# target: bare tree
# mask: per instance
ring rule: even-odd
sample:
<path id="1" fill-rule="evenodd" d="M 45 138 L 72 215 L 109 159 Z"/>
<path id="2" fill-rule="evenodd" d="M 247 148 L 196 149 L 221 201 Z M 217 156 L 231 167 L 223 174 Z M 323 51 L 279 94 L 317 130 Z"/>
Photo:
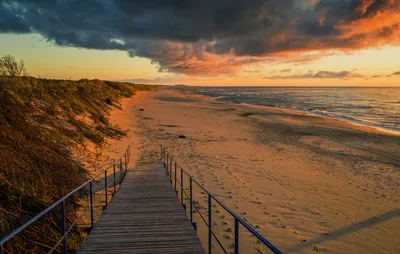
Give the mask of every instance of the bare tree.
<path id="1" fill-rule="evenodd" d="M 18 64 L 18 61 L 13 56 L 9 55 L 6 55 L 1 58 L 0 59 L 0 76 L 27 76 L 28 74 L 25 65 L 24 61 L 22 59 Z"/>

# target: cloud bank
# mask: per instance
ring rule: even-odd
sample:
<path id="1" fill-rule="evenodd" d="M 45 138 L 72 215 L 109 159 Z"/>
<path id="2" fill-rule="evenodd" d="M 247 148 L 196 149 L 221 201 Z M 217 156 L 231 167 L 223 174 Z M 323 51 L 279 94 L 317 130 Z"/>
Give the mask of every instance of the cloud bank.
<path id="1" fill-rule="evenodd" d="M 103 50 L 122 50 L 128 52 L 130 56 L 147 57 L 159 66 L 159 70 L 192 75 L 225 74 L 237 72 L 241 66 L 262 61 L 272 61 L 278 58 L 313 51 L 328 51 L 332 50 L 351 51 L 381 45 L 399 45 L 400 19 L 400 0 L 236 0 L 204 0 L 198 1 L 176 0 L 153 1 L 133 0 L 48 0 L 44 1 L 26 0 L 1 0 L 0 5 L 0 33 L 38 33 L 58 45 Z M 308 56 L 295 59 L 300 62 L 317 58 Z"/>
<path id="2" fill-rule="evenodd" d="M 337 72 L 333 71 L 319 71 L 315 73 L 311 72 L 304 74 L 297 74 L 286 76 L 268 76 L 263 78 L 266 79 L 331 79 L 335 78 L 338 79 L 359 78 L 365 78 L 367 77 L 353 72 L 347 71 L 341 71 Z"/>

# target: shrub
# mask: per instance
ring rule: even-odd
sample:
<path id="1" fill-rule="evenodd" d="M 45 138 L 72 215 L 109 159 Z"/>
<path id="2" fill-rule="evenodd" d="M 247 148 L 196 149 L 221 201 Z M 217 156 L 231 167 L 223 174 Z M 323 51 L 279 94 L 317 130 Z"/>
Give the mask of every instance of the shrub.
<path id="1" fill-rule="evenodd" d="M 1 58 L 0 59 L 0 76 L 27 76 L 28 74 L 25 65 L 24 61 L 22 60 L 21 59 L 19 63 L 13 56 L 9 55 L 6 55 Z"/>

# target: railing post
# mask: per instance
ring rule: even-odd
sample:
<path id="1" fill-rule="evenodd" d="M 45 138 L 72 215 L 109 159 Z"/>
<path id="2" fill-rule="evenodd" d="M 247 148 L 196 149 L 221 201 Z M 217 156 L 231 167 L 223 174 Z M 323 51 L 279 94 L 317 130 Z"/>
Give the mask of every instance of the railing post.
<path id="1" fill-rule="evenodd" d="M 163 154 L 162 155 L 162 161 L 165 168 L 167 172 L 167 174 L 170 180 L 171 180 L 171 172 L 168 166 L 167 167 L 165 160 L 166 162 L 166 160 Z"/>
<path id="2" fill-rule="evenodd" d="M 172 184 L 172 167 L 169 168 L 170 176 L 170 180 Z M 168 171 L 168 168 L 167 169 Z"/>
<path id="3" fill-rule="evenodd" d="M 108 203 L 108 183 L 107 174 L 107 170 L 104 171 L 105 188 L 105 205 L 104 210 L 107 207 Z"/>
<path id="4" fill-rule="evenodd" d="M 115 173 L 116 169 L 116 166 L 114 162 L 113 169 L 113 177 L 114 191 L 113 196 L 116 191 L 116 185 L 115 181 L 116 177 L 116 171 Z"/>
<path id="5" fill-rule="evenodd" d="M 180 168 L 181 170 L 180 169 L 181 184 L 181 203 L 183 206 L 184 201 L 183 203 L 184 200 L 183 199 L 183 189 L 184 189 L 183 185 L 184 187 L 183 183 L 184 185 L 183 180 L 183 172 L 182 168 Z"/>
<path id="6" fill-rule="evenodd" d="M 162 145 L 160 143 L 160 155 L 162 163 L 164 163 L 163 149 Z"/>
<path id="7" fill-rule="evenodd" d="M 172 164 L 173 161 L 172 156 L 170 157 L 169 158 L 169 165 L 171 169 L 172 167 L 173 162 Z M 176 165 L 176 161 L 174 161 L 175 163 Z"/>
<path id="8" fill-rule="evenodd" d="M 126 153 L 125 155 L 125 175 L 127 172 L 128 168 L 127 155 Z"/>
<path id="9" fill-rule="evenodd" d="M 212 252 L 212 208 L 211 204 L 212 202 L 211 198 L 211 194 L 208 194 L 208 253 L 211 254 Z"/>
<path id="10" fill-rule="evenodd" d="M 162 147 L 162 154 L 164 166 L 166 167 L 166 156 L 165 149 L 166 148 Z"/>
<path id="11" fill-rule="evenodd" d="M 177 165 L 175 161 L 175 168 L 174 173 L 175 177 L 174 175 L 175 179 L 174 187 L 176 192 L 177 190 Z M 172 160 L 171 161 L 172 163 Z"/>
<path id="12" fill-rule="evenodd" d="M 0 254 L 3 254 L 3 245 L 0 245 Z"/>
<path id="13" fill-rule="evenodd" d="M 121 183 L 119 184 L 122 184 L 123 178 L 123 174 L 122 161 L 122 157 L 120 160 L 120 169 L 121 179 Z"/>
<path id="14" fill-rule="evenodd" d="M 61 226 L 63 238 L 63 250 L 64 254 L 67 254 L 67 239 L 65 233 L 66 235 L 66 229 L 65 212 L 65 200 L 63 200 L 60 205 L 61 205 L 61 221 L 62 225 Z"/>
<path id="15" fill-rule="evenodd" d="M 169 154 L 166 150 L 166 167 L 168 168 L 170 166 L 169 163 Z"/>
<path id="16" fill-rule="evenodd" d="M 235 233 L 234 240 L 234 249 L 235 249 L 234 253 L 237 254 L 239 253 L 239 222 L 237 218 L 235 217 L 234 227 L 235 232 L 234 235 Z"/>
<path id="17" fill-rule="evenodd" d="M 90 207 L 91 223 L 91 228 L 95 227 L 94 226 L 94 218 L 93 203 L 93 184 L 94 183 L 90 182 L 90 192 L 89 190 L 90 194 L 89 193 L 90 197 Z"/>
<path id="18" fill-rule="evenodd" d="M 190 191 L 190 220 L 193 225 L 193 197 L 192 184 L 192 180 L 193 182 L 191 175 L 189 179 Z"/>

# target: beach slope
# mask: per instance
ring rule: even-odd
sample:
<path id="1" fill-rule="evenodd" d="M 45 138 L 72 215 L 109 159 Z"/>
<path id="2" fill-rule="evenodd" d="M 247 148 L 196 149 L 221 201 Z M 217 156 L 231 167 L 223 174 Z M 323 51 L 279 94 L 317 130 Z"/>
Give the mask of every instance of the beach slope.
<path id="1" fill-rule="evenodd" d="M 143 162 L 155 160 L 161 143 L 168 148 L 180 164 L 209 190 L 252 225 L 268 239 L 286 253 L 308 253 L 312 252 L 333 253 L 400 253 L 400 195 L 398 191 L 400 183 L 400 136 L 390 133 L 385 133 L 369 127 L 360 126 L 329 118 L 309 115 L 293 111 L 273 108 L 213 102 L 208 97 L 175 91 L 171 89 L 161 89 L 154 92 L 139 94 L 134 110 L 137 126 L 136 133 L 141 139 L 140 149 L 142 156 L 139 160 Z M 216 222 L 219 233 L 226 243 L 232 242 L 233 221 L 224 216 L 218 216 Z M 252 237 L 240 247 L 247 249 L 246 253 L 261 252 L 262 248 Z M 204 195 L 198 194 L 200 200 Z"/>

